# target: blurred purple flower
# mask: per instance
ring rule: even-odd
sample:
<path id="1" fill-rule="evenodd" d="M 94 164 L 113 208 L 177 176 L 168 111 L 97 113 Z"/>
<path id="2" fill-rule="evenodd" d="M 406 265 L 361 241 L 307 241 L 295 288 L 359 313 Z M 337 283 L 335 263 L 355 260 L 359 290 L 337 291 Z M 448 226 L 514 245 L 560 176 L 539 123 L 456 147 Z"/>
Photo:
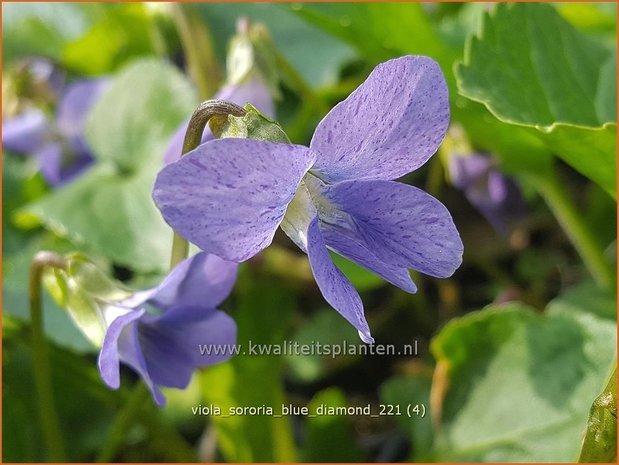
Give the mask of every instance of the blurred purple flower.
<path id="1" fill-rule="evenodd" d="M 203 249 L 229 260 L 242 262 L 270 245 L 278 225 L 308 256 L 315 279 L 325 299 L 358 330 L 363 341 L 373 343 L 359 295 L 350 282 L 334 264 L 329 254 L 331 250 L 359 264 L 409 293 L 417 290 L 407 269 L 413 268 L 431 276 L 448 277 L 460 266 L 464 247 L 447 209 L 437 200 L 419 189 L 393 180 L 422 166 L 436 151 L 444 137 L 449 123 L 448 92 L 442 71 L 432 59 L 420 56 L 406 56 L 378 65 L 364 83 L 344 101 L 335 106 L 319 124 L 309 147 L 245 139 L 218 139 L 202 145 L 178 161 L 165 167 L 159 174 L 152 194 L 166 221 L 183 236 Z"/>
<path id="2" fill-rule="evenodd" d="M 462 155 L 454 152 L 449 155 L 449 170 L 451 179 L 454 186 L 463 191 L 470 203 L 488 220 L 498 233 L 507 235 L 512 225 L 526 215 L 526 207 L 520 189 L 514 181 L 504 176 L 499 170 L 490 156 L 479 154 Z"/>
<path id="3" fill-rule="evenodd" d="M 213 98 L 220 100 L 225 100 L 241 106 L 250 103 L 271 119 L 275 117 L 275 109 L 273 99 L 269 90 L 266 84 L 256 73 L 252 73 L 239 84 L 227 84 L 220 89 Z M 181 154 L 183 141 L 189 121 L 187 119 L 177 130 L 172 137 L 164 155 L 164 163 L 168 164 L 179 159 Z M 213 140 L 213 136 L 207 124 L 202 137 L 202 143 Z"/>
<path id="4" fill-rule="evenodd" d="M 99 358 L 99 370 L 105 383 L 116 390 L 120 384 L 120 361 L 132 367 L 144 380 L 158 405 L 165 405 L 165 398 L 158 386 L 186 388 L 195 369 L 223 361 L 231 357 L 230 345 L 236 343 L 236 324 L 230 316 L 216 308 L 229 294 L 234 284 L 238 265 L 202 252 L 178 264 L 158 287 L 138 293 L 106 310 L 105 316 L 108 326 Z M 220 348 L 207 355 L 201 355 L 200 345 L 216 344 Z"/>
<path id="5" fill-rule="evenodd" d="M 2 129 L 2 142 L 3 148 L 20 154 L 33 155 L 39 160 L 42 174 L 49 184 L 56 187 L 68 182 L 93 163 L 94 158 L 85 140 L 83 133 L 87 115 L 107 85 L 109 80 L 103 78 L 97 79 L 76 81 L 66 87 L 57 106 L 55 121 L 49 121 L 40 109 L 29 109 L 14 117 L 3 120 Z"/>

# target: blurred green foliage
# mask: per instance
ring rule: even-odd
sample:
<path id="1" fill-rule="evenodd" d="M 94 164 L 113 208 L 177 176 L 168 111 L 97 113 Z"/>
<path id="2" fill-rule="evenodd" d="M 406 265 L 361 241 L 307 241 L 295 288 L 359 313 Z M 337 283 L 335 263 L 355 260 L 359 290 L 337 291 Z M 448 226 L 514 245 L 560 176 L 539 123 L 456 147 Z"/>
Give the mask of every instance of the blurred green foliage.
<path id="1" fill-rule="evenodd" d="M 608 460 L 608 438 L 612 436 L 612 412 L 600 400 L 617 393 L 614 385 L 604 386 L 616 360 L 616 290 L 595 284 L 570 240 L 570 223 L 563 221 L 544 188 L 559 185 L 575 219 L 589 233 L 614 279 L 616 246 L 615 159 L 616 5 L 595 3 L 530 4 L 398 3 L 193 4 L 190 28 L 182 33 L 178 14 L 162 4 L 44 3 L 3 3 L 3 72 L 27 56 L 46 56 L 67 71 L 69 78 L 108 76 L 112 86 L 88 117 L 87 136 L 98 162 L 74 183 L 52 191 L 37 172 L 36 160 L 3 153 L 3 461 L 46 461 L 34 399 L 27 299 L 28 264 L 36 251 L 82 252 L 131 288 L 153 285 L 165 271 L 172 235 L 151 201 L 150 192 L 170 136 L 198 103 L 197 95 L 221 85 L 227 49 L 240 15 L 265 24 L 273 40 L 268 59 L 278 70 L 271 75 L 278 90 L 277 119 L 294 143 L 307 143 L 317 122 L 365 78 L 376 63 L 404 54 L 427 54 L 439 62 L 449 84 L 452 118 L 475 150 L 493 153 L 503 170 L 521 182 L 527 203 L 528 217 L 507 237 L 500 237 L 446 179 L 439 156 L 403 180 L 429 191 L 447 205 L 462 236 L 466 251 L 461 269 L 448 281 L 413 275 L 420 292 L 406 295 L 358 266 L 334 255 L 336 263 L 362 293 L 369 322 L 379 342 L 399 348 L 417 338 L 421 347 L 420 356 L 241 356 L 201 371 L 186 391 L 168 390 L 169 406 L 162 412 L 150 404 L 141 405 L 113 458 L 119 461 L 576 461 L 588 425 L 582 459 Z M 238 285 L 224 307 L 238 322 L 240 343 L 359 343 L 355 330 L 325 304 L 314 283 L 306 259 L 279 233 L 270 249 L 243 265 Z M 118 392 L 108 390 L 97 375 L 95 351 L 64 311 L 45 296 L 45 329 L 50 341 L 54 390 L 70 461 L 94 461 L 108 440 L 109 428 L 123 411 L 138 377 L 126 369 Z M 194 416 L 192 406 L 215 404 L 221 408 L 285 404 L 347 406 L 378 404 L 424 405 L 427 416 L 340 417 Z M 207 69 L 197 81 L 190 56 L 194 47 Z"/>

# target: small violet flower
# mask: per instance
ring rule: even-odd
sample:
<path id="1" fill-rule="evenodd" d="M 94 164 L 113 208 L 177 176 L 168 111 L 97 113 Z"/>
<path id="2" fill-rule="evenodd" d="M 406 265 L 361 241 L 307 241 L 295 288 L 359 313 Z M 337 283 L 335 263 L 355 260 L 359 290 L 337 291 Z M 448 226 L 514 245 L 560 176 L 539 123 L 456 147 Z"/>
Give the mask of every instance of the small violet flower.
<path id="1" fill-rule="evenodd" d="M 66 87 L 57 106 L 55 122 L 51 122 L 40 108 L 30 108 L 12 118 L 3 119 L 2 130 L 2 144 L 5 149 L 21 154 L 34 155 L 39 161 L 42 174 L 49 184 L 56 187 L 68 182 L 93 163 L 94 159 L 83 134 L 87 114 L 96 102 L 108 83 L 107 78 L 75 81 Z"/>
<path id="2" fill-rule="evenodd" d="M 246 103 L 250 103 L 260 110 L 262 113 L 271 118 L 275 118 L 275 108 L 273 99 L 267 85 L 257 72 L 250 72 L 240 83 L 234 84 L 226 84 L 214 95 L 213 99 L 223 100 L 242 105 Z M 189 119 L 179 127 L 172 137 L 164 154 L 164 163 L 168 164 L 179 159 L 181 154 L 184 137 L 188 127 Z M 207 124 L 203 133 L 202 140 L 202 144 L 214 138 Z"/>
<path id="3" fill-rule="evenodd" d="M 329 249 L 361 265 L 407 292 L 417 292 L 408 270 L 412 268 L 434 277 L 449 277 L 462 262 L 463 245 L 448 210 L 436 199 L 413 186 L 393 181 L 423 165 L 436 151 L 444 137 L 449 123 L 448 92 L 442 71 L 432 59 L 420 56 L 405 56 L 377 66 L 364 83 L 345 100 L 334 107 L 318 125 L 309 147 L 245 139 L 218 139 L 202 145 L 160 172 L 152 194 L 165 220 L 180 234 L 203 249 L 229 260 L 240 262 L 248 259 L 269 245 L 278 226 L 308 255 L 314 277 L 326 301 L 357 329 L 363 341 L 373 343 L 359 294 L 330 258 Z"/>
<path id="4" fill-rule="evenodd" d="M 236 324 L 230 316 L 216 308 L 229 294 L 234 284 L 238 265 L 201 252 L 177 265 L 158 287 L 137 294 L 106 309 L 105 316 L 107 328 L 98 362 L 100 373 L 106 384 L 115 389 L 120 385 L 119 363 L 122 362 L 132 367 L 144 380 L 158 405 L 165 405 L 165 399 L 159 387 L 185 388 L 189 383 L 194 369 L 223 361 L 231 357 L 230 346 L 236 342 Z M 220 347 L 207 355 L 201 355 L 200 345 L 212 345 Z"/>
<path id="5" fill-rule="evenodd" d="M 449 156 L 448 166 L 451 180 L 454 186 L 463 191 L 467 199 L 490 223 L 499 234 L 507 235 L 512 225 L 526 215 L 526 207 L 520 189 L 516 183 L 502 174 L 490 156 L 477 153 L 463 155 L 453 151 Z"/>

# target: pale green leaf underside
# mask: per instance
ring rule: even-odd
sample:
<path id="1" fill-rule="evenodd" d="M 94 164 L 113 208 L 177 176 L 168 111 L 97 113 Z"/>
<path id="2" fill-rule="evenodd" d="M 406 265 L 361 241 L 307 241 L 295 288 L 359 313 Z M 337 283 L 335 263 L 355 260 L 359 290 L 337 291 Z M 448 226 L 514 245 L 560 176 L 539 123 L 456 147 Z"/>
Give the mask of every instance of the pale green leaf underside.
<path id="1" fill-rule="evenodd" d="M 167 262 L 172 234 L 171 230 L 165 223 L 150 197 L 150 190 L 156 173 L 154 169 L 145 169 L 136 175 L 120 176 L 110 167 L 101 165 L 94 168 L 66 187 L 52 193 L 41 200 L 28 206 L 18 213 L 18 221 L 33 217 L 54 232 L 73 241 L 85 244 L 94 251 L 103 255 L 117 263 L 143 271 L 153 271 L 162 269 Z"/>
<path id="2" fill-rule="evenodd" d="M 557 308 L 540 315 L 523 304 L 515 303 L 500 307 L 492 307 L 450 322 L 433 341 L 432 350 L 438 361 L 447 371 L 447 390 L 442 406 L 440 432 L 436 443 L 437 455 L 444 461 L 494 462 L 569 462 L 577 459 L 591 404 L 602 388 L 615 352 L 616 330 L 614 322 L 584 311 L 567 312 Z"/>
<path id="3" fill-rule="evenodd" d="M 172 232 L 162 219 L 151 198 L 151 190 L 158 170 L 163 167 L 163 155 L 173 133 L 195 108 L 197 100 L 191 85 L 173 65 L 151 59 L 132 62 L 116 75 L 89 115 L 86 130 L 87 139 L 97 159 L 97 165 L 71 183 L 22 210 L 17 216 L 25 223 L 33 219 L 62 236 L 84 244 L 88 250 L 101 254 L 116 263 L 140 271 L 161 271 L 167 263 Z"/>
<path id="4" fill-rule="evenodd" d="M 466 47 L 464 61 L 456 69 L 459 91 L 462 95 L 485 104 L 498 119 L 508 123 L 529 127 L 546 146 L 574 168 L 606 189 L 611 195 L 616 196 L 616 111 L 615 104 L 616 56 L 600 45 L 590 40 L 563 20 L 551 6 L 540 4 L 501 4 L 496 5 L 494 12 L 485 15 L 479 35 L 470 38 Z"/>
<path id="5" fill-rule="evenodd" d="M 170 138 L 181 122 L 191 115 L 198 103 L 196 93 L 186 78 L 174 66 L 152 59 L 133 62 L 122 70 L 114 79 L 110 87 L 96 104 L 89 116 L 86 128 L 87 139 L 98 160 L 112 162 L 124 170 L 131 171 L 138 169 L 145 164 L 161 163 L 163 154 Z"/>

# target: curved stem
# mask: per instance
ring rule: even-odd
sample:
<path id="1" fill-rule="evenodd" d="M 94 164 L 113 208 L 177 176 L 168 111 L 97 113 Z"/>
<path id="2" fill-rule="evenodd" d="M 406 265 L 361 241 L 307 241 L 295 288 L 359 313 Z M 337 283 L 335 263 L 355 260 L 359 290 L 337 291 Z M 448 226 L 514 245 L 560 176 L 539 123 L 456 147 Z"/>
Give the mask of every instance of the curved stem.
<path id="1" fill-rule="evenodd" d="M 568 237 L 580 255 L 586 267 L 599 286 L 610 288 L 614 282 L 613 270 L 589 226 L 576 209 L 570 199 L 565 189 L 561 184 L 553 172 L 548 175 L 530 175 L 530 177 L 565 231 Z"/>
<path id="2" fill-rule="evenodd" d="M 243 116 L 247 113 L 243 108 L 233 103 L 221 100 L 207 100 L 201 104 L 194 112 L 189 121 L 183 144 L 181 157 L 198 147 L 202 140 L 202 136 L 205 128 L 210 119 L 216 117 L 227 117 L 228 115 L 239 116 Z M 174 232 L 170 265 L 171 269 L 187 257 L 189 248 L 188 242 L 181 236 L 178 233 Z"/>
<path id="3" fill-rule="evenodd" d="M 32 334 L 33 363 L 35 384 L 38 406 L 38 410 L 43 431 L 43 435 L 51 462 L 65 462 L 65 451 L 53 391 L 49 361 L 48 347 L 44 332 L 42 308 L 41 285 L 43 273 L 47 267 L 67 269 L 67 264 L 63 256 L 50 252 L 42 251 L 34 256 L 30 269 L 29 293 Z"/>

